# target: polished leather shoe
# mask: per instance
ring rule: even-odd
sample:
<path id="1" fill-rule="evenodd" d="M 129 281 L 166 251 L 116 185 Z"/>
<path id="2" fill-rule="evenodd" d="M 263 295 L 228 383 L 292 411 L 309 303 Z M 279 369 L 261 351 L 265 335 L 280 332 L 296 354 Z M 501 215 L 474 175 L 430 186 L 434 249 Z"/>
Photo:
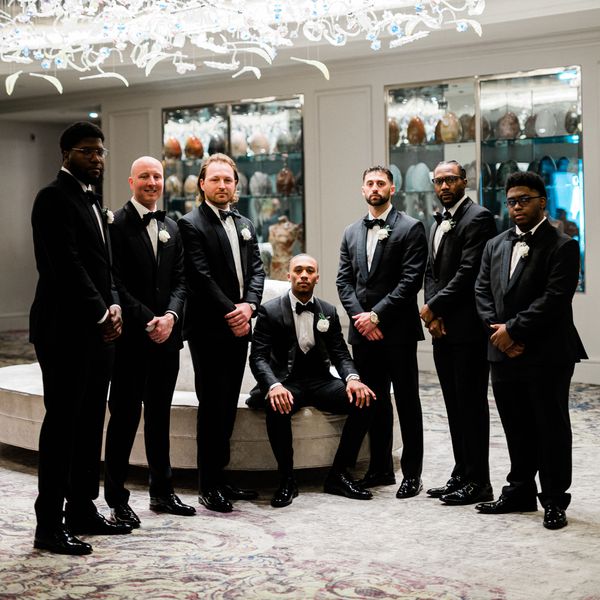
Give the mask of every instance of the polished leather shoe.
<path id="1" fill-rule="evenodd" d="M 353 499 L 368 500 L 373 497 L 372 493 L 358 485 L 349 474 L 344 472 L 332 471 L 329 474 L 324 483 L 324 492 L 331 494 L 342 496 Z"/>
<path id="2" fill-rule="evenodd" d="M 86 555 L 92 553 L 92 546 L 80 540 L 74 536 L 62 525 L 54 529 L 48 530 L 38 527 L 36 528 L 34 540 L 34 548 L 48 551 L 59 554 L 74 555 Z"/>
<path id="3" fill-rule="evenodd" d="M 368 488 L 380 486 L 393 485 L 397 482 L 396 481 L 394 472 L 367 472 L 363 477 L 355 482 L 362 488 Z"/>
<path id="4" fill-rule="evenodd" d="M 555 530 L 567 526 L 568 522 L 565 510 L 553 504 L 550 504 L 545 507 L 545 513 L 543 522 L 543 526 L 548 529 Z"/>
<path id="5" fill-rule="evenodd" d="M 218 512 L 227 513 L 232 512 L 233 508 L 232 504 L 224 496 L 220 489 L 216 488 L 208 489 L 204 494 L 199 495 L 199 500 L 200 504 L 204 505 L 207 509 Z"/>
<path id="6" fill-rule="evenodd" d="M 495 501 L 476 504 L 475 508 L 482 514 L 503 514 L 515 512 L 532 512 L 537 511 L 537 501 L 535 497 L 529 501 L 511 499 L 511 498 L 500 494 L 500 497 Z"/>
<path id="7" fill-rule="evenodd" d="M 283 507 L 290 505 L 294 498 L 298 496 L 298 487 L 293 477 L 282 479 L 279 487 L 276 491 L 271 500 L 271 506 L 276 508 Z"/>
<path id="8" fill-rule="evenodd" d="M 196 509 L 192 506 L 187 505 L 182 502 L 176 494 L 172 494 L 164 497 L 150 497 L 149 509 L 155 512 L 166 513 L 182 516 L 192 516 L 196 514 Z"/>
<path id="9" fill-rule="evenodd" d="M 220 487 L 222 493 L 227 499 L 232 500 L 253 500 L 258 498 L 258 493 L 256 490 L 240 488 L 231 484 L 222 484 Z"/>
<path id="10" fill-rule="evenodd" d="M 441 487 L 431 488 L 426 491 L 427 495 L 433 498 L 438 498 L 456 491 L 465 485 L 463 480 L 459 477 L 452 476 L 445 485 Z"/>
<path id="11" fill-rule="evenodd" d="M 118 535 L 131 533 L 132 527 L 127 524 L 119 522 L 112 522 L 108 520 L 101 514 L 97 512 L 83 516 L 66 516 L 66 526 L 73 534 L 102 535 Z"/>
<path id="12" fill-rule="evenodd" d="M 484 502 L 493 500 L 493 490 L 491 484 L 468 483 L 461 488 L 453 492 L 443 495 L 440 499 L 444 504 L 451 505 L 465 505 L 474 504 L 478 502 Z"/>
<path id="13" fill-rule="evenodd" d="M 111 508 L 111 521 L 118 523 L 124 523 L 128 525 L 133 529 L 139 528 L 141 523 L 140 519 L 129 505 L 127 503 L 121 504 Z"/>
<path id="14" fill-rule="evenodd" d="M 396 498 L 403 499 L 410 498 L 416 496 L 421 492 L 422 488 L 422 482 L 420 478 L 404 478 L 396 494 Z"/>

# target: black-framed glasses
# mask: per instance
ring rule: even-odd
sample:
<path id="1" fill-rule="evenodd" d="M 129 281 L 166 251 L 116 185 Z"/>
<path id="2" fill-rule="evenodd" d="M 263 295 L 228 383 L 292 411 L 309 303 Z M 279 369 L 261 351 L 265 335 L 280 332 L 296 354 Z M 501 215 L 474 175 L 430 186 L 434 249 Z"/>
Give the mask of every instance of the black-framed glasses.
<path id="1" fill-rule="evenodd" d="M 96 155 L 101 158 L 103 158 L 107 156 L 110 151 L 106 148 L 93 148 L 89 147 L 83 148 L 77 148 L 73 147 L 71 150 L 77 151 L 82 153 L 86 158 L 90 158 L 92 155 Z"/>
<path id="2" fill-rule="evenodd" d="M 520 197 L 507 199 L 506 202 L 506 206 L 513 208 L 518 204 L 524 207 L 528 205 L 531 200 L 541 198 L 545 196 L 524 196 Z"/>
<path id="3" fill-rule="evenodd" d="M 464 179 L 463 177 L 452 175 L 453 176 L 436 177 L 431 180 L 434 185 L 440 186 L 445 183 L 448 185 L 452 185 L 456 183 L 460 180 Z"/>

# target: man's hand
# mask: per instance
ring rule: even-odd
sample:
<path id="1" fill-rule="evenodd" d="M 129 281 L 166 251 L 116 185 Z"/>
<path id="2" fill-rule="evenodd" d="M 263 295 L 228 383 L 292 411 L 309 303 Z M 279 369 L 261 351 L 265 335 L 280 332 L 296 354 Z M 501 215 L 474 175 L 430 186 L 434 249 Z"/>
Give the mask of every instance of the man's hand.
<path id="1" fill-rule="evenodd" d="M 146 328 L 151 329 L 148 333 L 151 340 L 156 343 L 160 344 L 166 341 L 171 334 L 175 321 L 174 315 L 171 313 L 167 313 L 163 316 L 159 317 L 155 317 L 147 323 Z"/>
<path id="2" fill-rule="evenodd" d="M 120 306 L 115 304 L 110 306 L 108 315 L 104 322 L 100 324 L 103 341 L 108 342 L 114 341 L 116 339 L 122 334 L 122 319 Z"/>
<path id="3" fill-rule="evenodd" d="M 431 310 L 427 304 L 425 304 L 422 308 L 420 312 L 420 318 L 424 321 L 425 325 L 429 328 L 429 324 L 436 318 L 434 314 Z"/>
<path id="4" fill-rule="evenodd" d="M 374 341 L 383 339 L 383 334 L 377 325 L 371 322 L 370 317 L 370 312 L 364 312 L 353 316 L 354 324 L 359 333 L 365 337 L 370 341 Z"/>
<path id="5" fill-rule="evenodd" d="M 369 406 L 371 401 L 376 399 L 375 393 L 367 386 L 359 380 L 355 379 L 350 379 L 346 385 L 346 391 L 350 404 L 355 400 L 356 406 L 361 409 L 364 405 Z"/>
<path id="6" fill-rule="evenodd" d="M 515 343 L 506 350 L 505 353 L 509 358 L 515 358 L 523 354 L 525 348 L 524 344 L 515 342 Z"/>
<path id="7" fill-rule="evenodd" d="M 432 319 L 427 326 L 427 329 L 434 339 L 439 339 L 443 337 L 446 333 L 445 327 L 442 317 Z"/>
<path id="8" fill-rule="evenodd" d="M 293 396 L 291 392 L 285 388 L 282 384 L 279 384 L 268 391 L 268 396 L 272 409 L 279 412 L 282 414 L 290 414 L 293 403 Z"/>
<path id="9" fill-rule="evenodd" d="M 250 331 L 250 326 L 249 322 L 252 316 L 252 309 L 249 303 L 244 302 L 235 305 L 235 309 L 225 315 L 226 322 L 236 337 L 245 337 Z"/>
<path id="10" fill-rule="evenodd" d="M 502 352 L 506 352 L 515 342 L 507 332 L 505 324 L 491 324 L 490 327 L 495 332 L 491 335 L 490 340 L 493 346 L 497 348 Z"/>

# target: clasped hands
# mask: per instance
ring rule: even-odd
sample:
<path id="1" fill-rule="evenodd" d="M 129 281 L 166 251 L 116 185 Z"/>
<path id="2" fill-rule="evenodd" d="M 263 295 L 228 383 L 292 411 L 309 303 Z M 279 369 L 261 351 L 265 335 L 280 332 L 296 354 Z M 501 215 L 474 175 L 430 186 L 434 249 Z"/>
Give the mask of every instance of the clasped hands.
<path id="1" fill-rule="evenodd" d="M 359 380 L 352 379 L 346 382 L 346 393 L 350 403 L 355 402 L 358 408 L 362 408 L 370 405 L 371 400 L 377 399 L 375 393 L 367 386 Z M 271 407 L 276 411 L 282 414 L 290 414 L 294 401 L 293 394 L 280 383 L 269 390 L 268 397 Z"/>
<path id="2" fill-rule="evenodd" d="M 121 306 L 114 304 L 108 308 L 109 313 L 105 320 L 100 325 L 101 334 L 104 342 L 111 342 L 117 339 L 122 333 L 122 322 Z"/>
<path id="3" fill-rule="evenodd" d="M 370 312 L 362 312 L 352 317 L 355 326 L 359 333 L 364 336 L 367 340 L 372 341 L 382 340 L 384 337 L 382 332 L 378 325 L 374 324 L 370 319 Z"/>
<path id="4" fill-rule="evenodd" d="M 156 316 L 146 324 L 148 335 L 153 342 L 160 344 L 166 341 L 171 334 L 175 321 L 174 314 L 169 312 L 160 317 Z"/>
<path id="5" fill-rule="evenodd" d="M 427 329 L 434 339 L 439 339 L 446 335 L 446 331 L 442 317 L 436 317 L 427 304 L 425 304 L 420 311 L 420 317 L 423 321 Z"/>
<path id="6" fill-rule="evenodd" d="M 509 334 L 505 324 L 491 324 L 490 327 L 495 332 L 490 336 L 490 341 L 494 347 L 498 348 L 502 352 L 506 354 L 510 358 L 514 358 L 523 354 L 525 348 L 524 344 L 514 341 Z"/>
<path id="7" fill-rule="evenodd" d="M 244 337 L 250 333 L 250 320 L 252 316 L 252 308 L 248 302 L 243 302 L 235 305 L 235 310 L 228 313 L 224 317 L 234 336 L 239 337 Z"/>

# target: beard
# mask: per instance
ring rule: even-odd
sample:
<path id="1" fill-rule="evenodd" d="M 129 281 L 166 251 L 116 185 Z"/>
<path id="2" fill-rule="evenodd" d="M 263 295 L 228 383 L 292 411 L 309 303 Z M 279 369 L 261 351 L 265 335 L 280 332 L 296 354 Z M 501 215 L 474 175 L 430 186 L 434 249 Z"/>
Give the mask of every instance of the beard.
<path id="1" fill-rule="evenodd" d="M 387 203 L 390 199 L 390 194 L 386 195 L 376 194 L 378 195 L 370 194 L 366 199 L 367 203 L 371 206 L 381 206 Z"/>

